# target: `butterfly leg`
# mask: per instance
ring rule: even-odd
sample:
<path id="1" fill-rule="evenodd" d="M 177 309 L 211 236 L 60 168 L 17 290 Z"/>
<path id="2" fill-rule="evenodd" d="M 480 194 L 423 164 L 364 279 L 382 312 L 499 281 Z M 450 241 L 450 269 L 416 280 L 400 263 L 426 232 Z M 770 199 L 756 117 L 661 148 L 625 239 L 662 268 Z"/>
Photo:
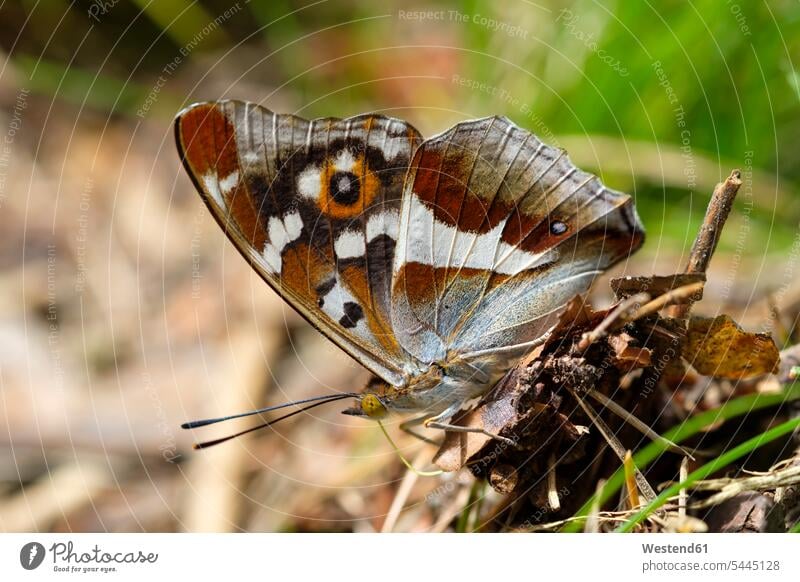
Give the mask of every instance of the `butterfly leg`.
<path id="1" fill-rule="evenodd" d="M 439 429 L 441 430 L 462 433 L 475 433 L 482 434 L 491 438 L 512 446 L 516 446 L 517 443 L 514 440 L 486 430 L 481 428 L 473 427 L 468 427 L 433 421 L 434 422 L 427 422 L 425 427 Z"/>
<path id="2" fill-rule="evenodd" d="M 514 440 L 486 430 L 486 429 L 475 427 L 468 427 L 450 424 L 448 421 L 460 408 L 460 403 L 454 410 L 448 409 L 441 413 L 433 417 L 429 417 L 422 422 L 426 428 L 431 428 L 460 433 L 475 433 L 482 434 L 491 438 L 515 447 L 517 443 Z"/>
<path id="3" fill-rule="evenodd" d="M 403 422 L 398 427 L 405 432 L 424 442 L 434 445 L 438 447 L 442 444 L 415 431 L 412 427 L 421 425 L 429 418 L 426 414 L 425 416 L 415 417 Z"/>

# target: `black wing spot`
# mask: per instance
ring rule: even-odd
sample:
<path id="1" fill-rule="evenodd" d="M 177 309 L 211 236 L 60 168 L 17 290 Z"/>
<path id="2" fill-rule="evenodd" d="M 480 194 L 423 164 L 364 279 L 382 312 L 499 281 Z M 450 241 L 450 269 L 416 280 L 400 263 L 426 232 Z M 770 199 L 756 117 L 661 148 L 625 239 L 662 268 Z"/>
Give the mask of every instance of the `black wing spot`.
<path id="1" fill-rule="evenodd" d="M 344 314 L 340 319 L 339 322 L 344 328 L 355 328 L 359 320 L 363 319 L 364 315 L 363 309 L 357 303 L 351 302 L 345 302 L 343 306 Z"/>
<path id="2" fill-rule="evenodd" d="M 322 308 L 324 304 L 324 299 L 327 294 L 332 290 L 336 283 L 335 276 L 326 281 L 321 284 L 317 286 L 315 290 L 318 297 L 317 305 Z"/>
<path id="3" fill-rule="evenodd" d="M 329 191 L 338 205 L 351 206 L 360 200 L 360 186 L 358 177 L 353 172 L 335 172 L 330 176 Z"/>

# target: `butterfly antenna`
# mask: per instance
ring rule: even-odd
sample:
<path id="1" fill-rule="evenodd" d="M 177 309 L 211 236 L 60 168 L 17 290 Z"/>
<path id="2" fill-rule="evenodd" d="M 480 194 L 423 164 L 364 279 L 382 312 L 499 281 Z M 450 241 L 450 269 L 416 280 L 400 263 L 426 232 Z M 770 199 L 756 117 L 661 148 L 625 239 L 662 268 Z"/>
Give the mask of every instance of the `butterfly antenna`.
<path id="1" fill-rule="evenodd" d="M 337 394 L 318 396 L 289 402 L 277 405 L 270 406 L 247 412 L 241 413 L 215 418 L 191 421 L 183 423 L 181 429 L 193 429 L 233 419 L 247 417 L 307 403 L 321 401 L 333 401 L 359 396 L 355 393 L 345 393 L 343 394 Z"/>
<path id="2" fill-rule="evenodd" d="M 257 430 L 269 427 L 281 421 L 327 403 L 351 397 L 354 395 L 350 394 L 342 394 L 325 399 L 317 398 L 315 402 L 307 406 L 289 413 L 267 422 L 249 428 L 228 436 L 212 440 L 194 444 L 193 448 L 197 450 L 208 448 L 222 443 Z M 296 404 L 304 401 L 297 401 L 286 405 Z M 283 405 L 278 407 L 285 407 Z"/>

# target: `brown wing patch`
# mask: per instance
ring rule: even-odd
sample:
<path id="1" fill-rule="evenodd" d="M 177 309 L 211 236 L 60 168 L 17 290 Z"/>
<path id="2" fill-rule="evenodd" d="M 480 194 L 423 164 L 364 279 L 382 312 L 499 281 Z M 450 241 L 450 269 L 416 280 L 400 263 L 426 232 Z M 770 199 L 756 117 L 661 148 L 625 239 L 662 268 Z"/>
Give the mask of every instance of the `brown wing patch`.
<path id="1" fill-rule="evenodd" d="M 437 138 L 423 143 L 417 151 L 411 165 L 410 188 L 433 213 L 437 221 L 447 225 L 457 226 L 462 231 L 482 234 L 491 230 L 503 221 L 514 207 L 513 200 L 508 201 L 501 195 L 506 188 L 503 182 L 525 138 L 524 131 L 510 131 L 503 127 L 501 118 L 492 119 L 460 124 Z"/>
<path id="2" fill-rule="evenodd" d="M 407 295 L 411 304 L 425 306 L 426 310 L 435 315 L 436 307 L 441 305 L 442 299 L 458 303 L 469 293 L 448 293 L 446 297 L 439 295 L 436 289 L 449 288 L 454 285 L 459 289 L 472 287 L 477 290 L 482 290 L 487 277 L 490 282 L 486 291 L 491 290 L 501 285 L 508 280 L 510 276 L 479 269 L 475 269 L 466 267 L 459 270 L 436 267 L 422 263 L 414 262 L 403 264 L 397 273 L 393 285 L 393 292 Z M 427 314 L 419 313 L 420 317 L 429 318 Z M 428 323 L 433 323 L 434 319 L 430 319 Z"/>
<path id="3" fill-rule="evenodd" d="M 245 237 L 254 248 L 263 248 L 266 242 L 267 237 L 263 222 L 256 208 L 253 198 L 243 180 L 239 177 L 229 197 L 229 202 L 230 212 Z"/>
<path id="4" fill-rule="evenodd" d="M 235 141 L 233 137 L 233 126 L 216 104 L 210 103 L 196 106 L 186 111 L 179 119 L 178 132 L 185 159 L 197 174 L 204 175 L 212 170 L 224 176 L 230 175 L 239 168 Z"/>
<path id="5" fill-rule="evenodd" d="M 393 353 L 402 351 L 393 333 L 391 323 L 388 318 L 388 313 L 378 310 L 364 310 L 364 314 L 368 327 L 373 335 L 388 352 Z M 341 269 L 340 276 L 343 281 L 362 305 L 368 305 L 370 289 L 370 283 L 367 278 L 367 274 L 364 269 L 351 265 Z"/>
<path id="6" fill-rule="evenodd" d="M 334 276 L 331 260 L 325 257 L 316 249 L 305 243 L 298 243 L 284 253 L 282 258 L 281 279 L 281 285 L 293 290 L 298 293 L 310 303 L 316 303 L 319 299 L 318 289 Z"/>
<path id="7" fill-rule="evenodd" d="M 218 196 L 211 199 L 221 206 L 220 210 L 229 212 L 234 222 L 225 227 L 235 226 L 253 247 L 261 249 L 266 241 L 266 232 L 251 195 L 243 181 L 242 171 L 239 162 L 233 125 L 217 104 L 202 104 L 188 110 L 180 117 L 176 126 L 178 140 L 183 150 L 183 160 L 192 178 L 203 181 L 202 188 L 216 189 Z"/>

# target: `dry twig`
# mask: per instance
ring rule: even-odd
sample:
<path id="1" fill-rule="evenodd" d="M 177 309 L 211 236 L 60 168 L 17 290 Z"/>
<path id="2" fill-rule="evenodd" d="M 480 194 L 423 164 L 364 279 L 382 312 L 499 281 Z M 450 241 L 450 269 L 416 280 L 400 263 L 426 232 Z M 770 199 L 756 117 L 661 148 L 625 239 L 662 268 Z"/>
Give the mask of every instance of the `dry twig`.
<path id="1" fill-rule="evenodd" d="M 719 241 L 723 227 L 732 208 L 735 197 L 742 183 L 740 170 L 736 169 L 732 171 L 730 175 L 724 182 L 717 184 L 710 201 L 702 224 L 693 245 L 685 272 L 686 274 L 705 273 Z M 674 306 L 670 311 L 670 316 L 681 319 L 687 316 L 691 308 L 691 303 Z"/>

